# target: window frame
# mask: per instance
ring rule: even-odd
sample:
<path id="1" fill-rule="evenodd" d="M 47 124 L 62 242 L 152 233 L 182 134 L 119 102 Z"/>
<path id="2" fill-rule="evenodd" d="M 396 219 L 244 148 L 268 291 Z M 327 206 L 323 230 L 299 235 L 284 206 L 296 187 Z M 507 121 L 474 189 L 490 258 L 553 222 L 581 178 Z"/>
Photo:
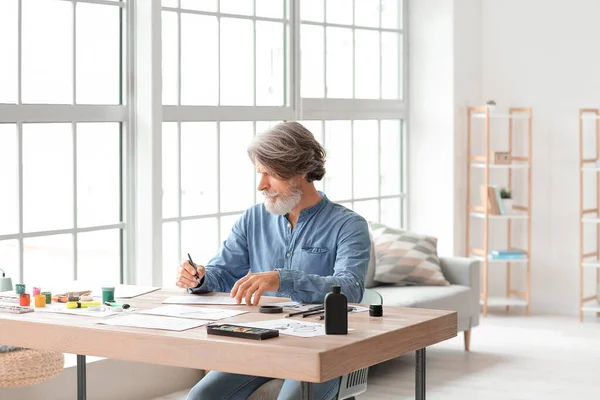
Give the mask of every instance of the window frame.
<path id="1" fill-rule="evenodd" d="M 124 169 L 127 162 L 126 145 L 128 136 L 129 100 L 127 96 L 128 57 L 126 48 L 130 45 L 126 25 L 126 18 L 129 13 L 128 4 L 122 1 L 94 0 L 60 0 L 72 3 L 72 29 L 73 39 L 71 45 L 73 58 L 71 76 L 73 87 L 71 104 L 42 104 L 22 102 L 23 83 L 22 40 L 23 32 L 22 27 L 23 13 L 22 0 L 17 0 L 17 94 L 16 103 L 0 103 L 0 124 L 14 125 L 16 130 L 18 154 L 18 233 L 0 235 L 0 241 L 16 240 L 18 244 L 18 282 L 24 282 L 24 240 L 31 238 L 38 238 L 64 234 L 72 235 L 73 245 L 73 280 L 78 278 L 78 234 L 118 229 L 120 238 L 119 275 L 122 282 L 125 271 L 125 260 L 129 248 L 124 244 L 130 234 L 126 217 L 126 200 L 130 191 Z M 69 228 L 24 232 L 23 159 L 23 124 L 42 124 L 60 123 L 70 124 L 73 155 L 72 173 L 73 195 L 73 227 Z M 119 192 L 120 201 L 119 214 L 119 222 L 106 225 L 78 227 L 77 190 L 78 157 L 77 144 L 77 127 L 78 123 L 119 123 L 119 147 L 120 171 Z M 77 4 L 94 4 L 119 8 L 120 41 L 119 56 L 120 89 L 119 94 L 119 104 L 113 105 L 91 104 L 77 104 Z"/>

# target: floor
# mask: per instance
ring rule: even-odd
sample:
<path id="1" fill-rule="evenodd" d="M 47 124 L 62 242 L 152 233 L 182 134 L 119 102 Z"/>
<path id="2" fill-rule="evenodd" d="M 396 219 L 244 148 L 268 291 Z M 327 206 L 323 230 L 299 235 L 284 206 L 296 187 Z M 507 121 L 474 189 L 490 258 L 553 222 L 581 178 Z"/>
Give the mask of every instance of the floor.
<path id="1" fill-rule="evenodd" d="M 463 352 L 463 335 L 427 349 L 427 398 L 451 400 L 478 399 L 494 400 L 498 399 L 542 399 L 546 400 L 563 399 L 598 399 L 600 391 L 600 319 L 587 315 L 584 323 L 580 323 L 577 317 L 534 316 L 526 317 L 513 312 L 509 315 L 500 312 L 481 319 L 480 326 L 473 330 L 470 353 Z M 359 400 L 414 399 L 414 355 L 409 355 L 369 368 L 368 392 L 358 397 Z M 184 400 L 187 393 L 183 391 L 154 400 Z"/>

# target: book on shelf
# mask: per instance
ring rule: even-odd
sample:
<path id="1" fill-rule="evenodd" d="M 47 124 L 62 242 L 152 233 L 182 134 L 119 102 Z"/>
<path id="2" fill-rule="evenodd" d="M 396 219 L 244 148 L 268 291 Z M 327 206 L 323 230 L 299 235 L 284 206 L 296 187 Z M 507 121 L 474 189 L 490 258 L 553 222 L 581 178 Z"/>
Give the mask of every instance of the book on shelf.
<path id="1" fill-rule="evenodd" d="M 526 252 L 521 250 L 493 250 L 489 252 L 489 256 L 493 259 L 522 259 L 526 258 Z"/>
<path id="2" fill-rule="evenodd" d="M 501 188 L 495 185 L 489 185 L 488 187 L 482 186 L 480 188 L 480 193 L 482 205 L 484 205 L 487 197 L 488 205 L 488 213 L 495 215 L 508 215 L 507 211 L 504 206 L 504 203 L 501 197 Z"/>

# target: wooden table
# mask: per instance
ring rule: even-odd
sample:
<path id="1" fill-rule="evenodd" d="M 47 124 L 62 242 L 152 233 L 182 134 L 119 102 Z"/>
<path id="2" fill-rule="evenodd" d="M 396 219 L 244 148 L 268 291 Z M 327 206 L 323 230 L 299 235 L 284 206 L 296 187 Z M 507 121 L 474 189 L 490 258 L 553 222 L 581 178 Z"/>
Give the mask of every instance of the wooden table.
<path id="1" fill-rule="evenodd" d="M 426 347 L 457 336 L 457 312 L 384 306 L 384 317 L 370 317 L 368 312 L 349 313 L 349 334 L 304 338 L 285 335 L 263 341 L 207 335 L 205 326 L 180 332 L 110 326 L 95 323 L 103 318 L 39 312 L 23 314 L 0 313 L 0 344 L 77 354 L 78 400 L 85 400 L 86 394 L 85 355 L 121 360 L 296 380 L 302 381 L 304 398 L 310 398 L 310 384 L 321 382 L 416 351 L 416 399 L 425 399 Z M 161 290 L 126 301 L 133 307 L 149 308 L 158 307 L 167 296 L 186 295 L 179 290 Z M 257 308 L 243 305 L 220 305 L 207 307 L 240 309 L 251 312 L 221 321 L 231 323 L 283 318 L 284 314 L 265 314 L 257 312 Z M 263 297 L 261 304 L 284 301 L 289 299 Z"/>

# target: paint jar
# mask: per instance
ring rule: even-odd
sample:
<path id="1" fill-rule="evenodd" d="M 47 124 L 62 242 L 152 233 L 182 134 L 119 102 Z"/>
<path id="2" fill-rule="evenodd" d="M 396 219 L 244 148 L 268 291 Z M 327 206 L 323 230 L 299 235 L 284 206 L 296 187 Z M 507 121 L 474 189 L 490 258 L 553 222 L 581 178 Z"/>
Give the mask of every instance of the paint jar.
<path id="1" fill-rule="evenodd" d="M 25 284 L 15 284 L 15 293 L 20 295 L 21 294 L 25 293 L 25 288 L 26 290 Z"/>
<path id="2" fill-rule="evenodd" d="M 26 293 L 21 293 L 19 297 L 19 300 L 20 306 L 30 306 L 30 294 Z"/>
<path id="3" fill-rule="evenodd" d="M 40 295 L 44 295 L 46 300 L 46 304 L 51 304 L 52 299 L 51 298 L 51 292 L 41 292 Z"/>
<path id="4" fill-rule="evenodd" d="M 33 296 L 36 296 L 41 294 L 41 288 L 39 287 L 33 287 Z"/>
<path id="5" fill-rule="evenodd" d="M 115 287 L 104 286 L 103 288 L 102 286 L 102 303 L 115 301 L 114 297 Z"/>
<path id="6" fill-rule="evenodd" d="M 45 307 L 46 303 L 46 296 L 41 294 L 39 294 L 34 296 L 35 306 L 36 307 Z"/>

